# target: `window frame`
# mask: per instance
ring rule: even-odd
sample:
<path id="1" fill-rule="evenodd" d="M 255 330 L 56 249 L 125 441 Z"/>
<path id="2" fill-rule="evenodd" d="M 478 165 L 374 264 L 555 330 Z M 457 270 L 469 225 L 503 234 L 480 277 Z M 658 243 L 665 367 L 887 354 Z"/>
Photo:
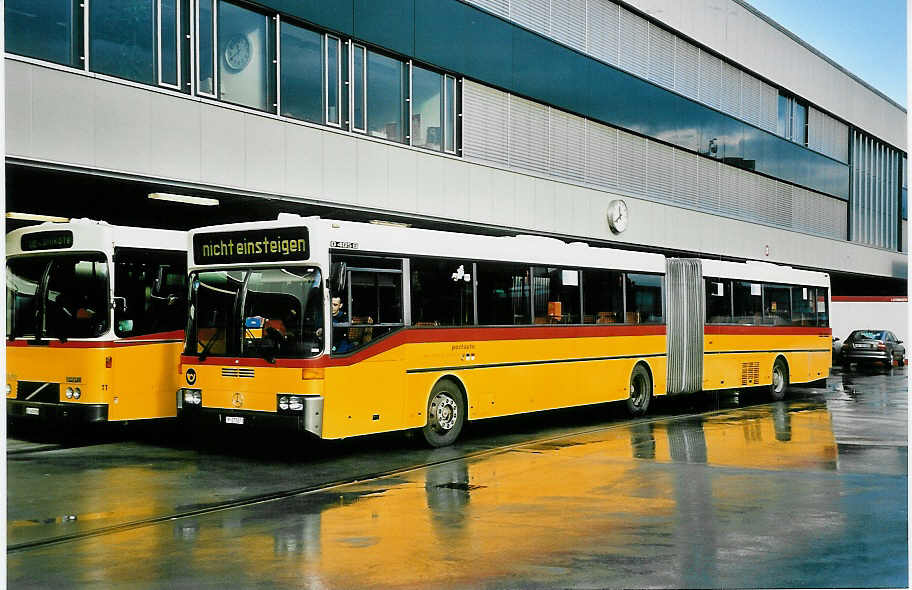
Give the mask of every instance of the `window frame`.
<path id="1" fill-rule="evenodd" d="M 324 123 L 329 126 L 342 129 L 342 41 L 341 37 L 328 33 L 323 33 L 323 99 Z M 330 104 L 329 97 L 329 77 L 330 73 L 329 62 L 329 45 L 331 39 L 335 41 L 336 49 L 336 62 L 335 66 L 336 70 L 336 99 L 337 105 L 336 122 L 331 122 L 329 115 Z"/>
<path id="2" fill-rule="evenodd" d="M 358 133 L 367 134 L 367 54 L 368 50 L 366 46 L 351 40 L 349 56 L 350 63 L 349 72 L 349 130 Z M 362 56 L 360 80 L 361 88 L 361 107 L 362 127 L 356 127 L 354 113 L 355 95 L 356 79 L 357 71 L 355 67 L 354 58 L 355 52 L 360 50 Z"/>
<path id="3" fill-rule="evenodd" d="M 163 23 L 162 14 L 162 4 L 163 0 L 155 0 L 156 12 L 156 65 L 158 86 L 174 89 L 180 91 L 182 90 L 182 17 L 181 6 L 185 0 L 174 0 L 175 8 L 175 21 L 174 25 L 175 29 L 175 48 L 176 84 L 171 84 L 162 80 L 163 62 L 162 56 L 163 42 L 162 27 Z"/>
<path id="4" fill-rule="evenodd" d="M 211 60 L 212 76 L 212 92 L 206 92 L 201 90 L 202 85 L 200 61 L 202 56 L 200 48 L 201 35 L 200 0 L 195 0 L 194 5 L 194 28 L 196 32 L 194 42 L 196 56 L 193 61 L 196 65 L 194 78 L 196 94 L 218 100 L 218 78 L 217 55 L 218 51 L 217 36 L 218 10 L 218 0 L 206 0 L 211 2 L 212 10 L 212 20 L 209 24 L 211 28 L 212 52 L 210 56 Z"/>

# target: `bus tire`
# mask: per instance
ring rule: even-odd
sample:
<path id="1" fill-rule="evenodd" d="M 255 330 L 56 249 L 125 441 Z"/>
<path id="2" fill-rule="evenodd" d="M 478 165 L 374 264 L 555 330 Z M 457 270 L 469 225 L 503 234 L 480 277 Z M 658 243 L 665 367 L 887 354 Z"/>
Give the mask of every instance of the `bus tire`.
<path id="1" fill-rule="evenodd" d="M 774 363 L 772 371 L 771 383 L 769 387 L 770 395 L 774 401 L 779 401 L 785 398 L 787 388 L 789 381 L 789 375 L 787 363 L 782 357 L 778 357 Z"/>
<path id="2" fill-rule="evenodd" d="M 450 445 L 457 439 L 464 425 L 466 416 L 466 405 L 462 390 L 452 381 L 445 378 L 436 383 L 431 392 L 427 407 L 427 423 L 422 429 L 422 433 L 427 443 L 433 447 L 441 447 Z"/>
<path id="3" fill-rule="evenodd" d="M 627 400 L 627 409 L 631 416 L 638 417 L 646 414 L 649 407 L 653 392 L 653 388 L 652 379 L 650 373 L 642 363 L 637 363 L 631 373 L 629 389 L 630 395 Z"/>

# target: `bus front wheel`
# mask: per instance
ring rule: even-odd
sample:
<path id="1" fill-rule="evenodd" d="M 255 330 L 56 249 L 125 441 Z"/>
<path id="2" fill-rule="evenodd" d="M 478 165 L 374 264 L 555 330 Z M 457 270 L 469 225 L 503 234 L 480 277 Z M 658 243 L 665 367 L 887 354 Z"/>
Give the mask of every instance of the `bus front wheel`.
<path id="1" fill-rule="evenodd" d="M 427 408 L 427 423 L 422 429 L 422 433 L 427 443 L 433 447 L 442 447 L 452 444 L 458 437 L 464 425 L 466 413 L 466 406 L 462 393 L 457 385 L 449 380 L 441 380 L 434 387 L 431 392 Z"/>
<path id="2" fill-rule="evenodd" d="M 637 364 L 634 368 L 630 378 L 630 383 L 629 388 L 630 394 L 627 400 L 627 407 L 629 412 L 632 416 L 637 417 L 644 415 L 647 411 L 652 397 L 652 380 L 648 370 L 641 364 Z"/>

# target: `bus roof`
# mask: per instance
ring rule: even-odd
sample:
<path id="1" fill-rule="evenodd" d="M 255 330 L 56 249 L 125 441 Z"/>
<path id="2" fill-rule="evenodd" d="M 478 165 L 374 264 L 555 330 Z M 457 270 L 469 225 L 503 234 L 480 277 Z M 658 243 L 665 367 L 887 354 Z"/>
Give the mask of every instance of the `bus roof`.
<path id="1" fill-rule="evenodd" d="M 798 269 L 788 266 L 758 261 L 736 262 L 702 259 L 703 277 L 721 278 L 770 283 L 778 283 L 829 287 L 830 282 L 828 273 Z"/>
<path id="2" fill-rule="evenodd" d="M 521 235 L 499 237 L 371 223 L 330 220 L 317 217 L 305 217 L 282 213 L 277 220 L 212 226 L 189 231 L 191 243 L 195 234 L 305 226 L 311 230 L 311 241 L 316 236 L 323 236 L 327 249 L 331 243 L 337 245 L 334 249 L 352 254 L 381 253 L 395 255 L 409 255 L 471 260 L 499 261 L 572 267 L 588 267 L 659 273 L 665 273 L 665 257 L 659 254 L 590 246 L 580 242 L 567 243 L 559 239 L 541 236 Z"/>
<path id="3" fill-rule="evenodd" d="M 106 222 L 87 219 L 73 219 L 66 222 L 49 222 L 17 229 L 7 234 L 6 239 L 7 255 L 34 254 L 52 251 L 109 251 L 114 246 L 135 248 L 186 251 L 187 245 L 186 232 L 173 230 L 112 225 Z M 41 232 L 67 232 L 72 232 L 72 245 L 60 248 L 50 247 L 33 248 L 22 250 L 22 236 Z"/>

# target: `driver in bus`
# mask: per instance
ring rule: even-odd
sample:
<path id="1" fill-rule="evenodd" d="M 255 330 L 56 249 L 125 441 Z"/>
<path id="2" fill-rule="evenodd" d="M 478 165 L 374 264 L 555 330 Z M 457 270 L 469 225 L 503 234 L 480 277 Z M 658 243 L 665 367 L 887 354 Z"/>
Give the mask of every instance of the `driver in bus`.
<path id="1" fill-rule="evenodd" d="M 343 309 L 341 297 L 333 296 L 331 299 L 331 312 L 333 328 L 333 339 L 332 352 L 339 353 L 345 353 L 351 351 L 354 347 L 348 337 L 348 326 L 344 325 L 349 323 L 347 315 Z"/>

